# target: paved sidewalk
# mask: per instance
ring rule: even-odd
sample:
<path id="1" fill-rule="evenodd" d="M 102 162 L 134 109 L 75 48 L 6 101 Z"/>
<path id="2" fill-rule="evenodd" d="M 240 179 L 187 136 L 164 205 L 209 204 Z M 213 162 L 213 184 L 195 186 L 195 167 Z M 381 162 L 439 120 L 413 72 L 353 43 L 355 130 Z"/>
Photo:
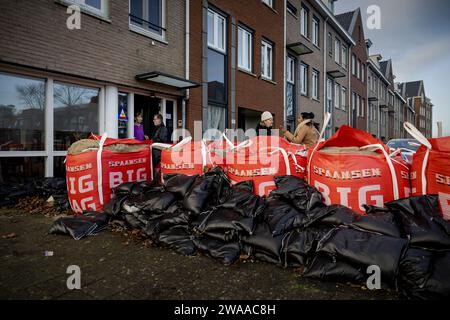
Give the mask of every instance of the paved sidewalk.
<path id="1" fill-rule="evenodd" d="M 146 248 L 140 244 L 132 243 L 126 245 L 126 239 L 123 235 L 107 231 L 95 236 L 76 241 L 67 236 L 49 235 L 47 233 L 53 219 L 4 209 L 0 213 L 0 299 L 398 299 L 395 292 L 364 290 L 356 286 L 301 279 L 298 272 L 264 263 L 240 263 L 230 266 L 225 266 L 211 258 L 203 256 L 185 257 L 168 249 L 154 247 Z M 69 265 L 78 265 L 81 269 L 81 290 L 68 290 L 66 284 L 67 277 L 66 270 Z M 53 251 L 54 256 L 45 256 L 44 251 Z M 2 238 L 14 232 L 16 237 Z"/>

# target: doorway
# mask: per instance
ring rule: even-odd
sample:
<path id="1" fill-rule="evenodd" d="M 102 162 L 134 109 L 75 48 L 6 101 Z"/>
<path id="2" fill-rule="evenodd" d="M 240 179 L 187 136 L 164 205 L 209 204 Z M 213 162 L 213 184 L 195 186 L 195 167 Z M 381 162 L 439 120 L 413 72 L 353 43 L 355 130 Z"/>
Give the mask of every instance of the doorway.
<path id="1" fill-rule="evenodd" d="M 155 114 L 161 113 L 161 99 L 159 98 L 141 95 L 136 94 L 134 100 L 134 110 L 136 115 L 139 111 L 143 118 L 144 134 L 150 137 L 154 129 L 153 118 Z"/>

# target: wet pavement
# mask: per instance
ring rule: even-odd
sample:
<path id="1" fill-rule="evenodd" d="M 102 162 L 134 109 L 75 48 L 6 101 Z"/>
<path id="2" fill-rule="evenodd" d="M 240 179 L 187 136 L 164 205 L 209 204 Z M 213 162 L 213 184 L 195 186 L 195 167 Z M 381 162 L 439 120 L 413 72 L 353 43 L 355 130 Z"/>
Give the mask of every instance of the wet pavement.
<path id="1" fill-rule="evenodd" d="M 77 241 L 67 236 L 46 234 L 54 219 L 38 215 L 32 215 L 15 210 L 0 209 L 0 299 L 258 299 L 398 299 L 396 292 L 380 290 L 372 291 L 360 286 L 318 281 L 301 278 L 298 271 L 260 262 L 239 262 L 231 266 L 225 266 L 209 257 L 203 256 L 186 257 L 164 248 L 146 247 L 141 243 L 130 242 L 121 234 L 108 231 Z M 81 271 L 81 289 L 68 290 L 66 282 L 69 275 L 66 271 L 69 265 L 78 265 Z M 46 256 L 46 251 L 52 251 L 54 255 Z"/>

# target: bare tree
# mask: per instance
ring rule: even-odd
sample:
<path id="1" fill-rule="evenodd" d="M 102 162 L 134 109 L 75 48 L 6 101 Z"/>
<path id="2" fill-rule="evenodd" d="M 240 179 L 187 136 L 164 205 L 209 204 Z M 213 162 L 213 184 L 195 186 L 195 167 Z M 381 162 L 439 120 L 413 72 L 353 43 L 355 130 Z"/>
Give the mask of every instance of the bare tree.
<path id="1" fill-rule="evenodd" d="M 55 100 L 61 103 L 62 105 L 67 106 L 74 106 L 83 102 L 83 98 L 86 93 L 86 89 L 77 86 L 65 85 L 58 85 L 60 86 L 55 86 L 54 92 L 54 96 Z"/>
<path id="2" fill-rule="evenodd" d="M 16 90 L 18 94 L 19 98 L 25 105 L 31 109 L 35 109 L 44 110 L 45 104 L 45 83 L 33 83 L 25 85 L 16 86 Z"/>

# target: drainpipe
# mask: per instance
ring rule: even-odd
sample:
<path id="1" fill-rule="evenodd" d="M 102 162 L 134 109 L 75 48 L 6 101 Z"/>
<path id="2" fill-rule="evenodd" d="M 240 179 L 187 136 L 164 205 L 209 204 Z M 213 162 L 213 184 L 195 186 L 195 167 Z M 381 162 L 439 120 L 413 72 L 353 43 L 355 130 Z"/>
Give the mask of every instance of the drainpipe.
<path id="1" fill-rule="evenodd" d="M 189 43 L 190 45 L 190 3 L 189 5 L 190 0 L 186 0 L 185 3 L 185 16 L 186 14 L 185 23 L 185 77 L 188 81 L 189 79 L 189 61 L 190 53 L 189 49 L 190 49 Z M 189 93 L 190 95 L 189 89 L 186 89 L 185 96 L 182 101 L 182 128 L 185 129 L 186 127 L 186 103 L 189 98 Z"/>
<path id="2" fill-rule="evenodd" d="M 326 113 L 327 99 L 327 74 L 326 70 L 327 62 L 326 64 L 327 58 L 327 53 L 328 49 L 327 46 L 328 42 L 327 33 L 327 22 L 329 18 L 327 16 L 324 22 L 324 34 L 323 38 L 324 44 L 324 50 L 323 55 L 324 59 L 323 64 L 323 83 L 324 81 L 323 90 L 324 95 L 323 102 L 324 100 L 323 120 L 324 118 Z M 331 123 L 333 123 L 332 118 L 331 119 Z M 330 116 L 333 117 L 333 114 Z"/>

